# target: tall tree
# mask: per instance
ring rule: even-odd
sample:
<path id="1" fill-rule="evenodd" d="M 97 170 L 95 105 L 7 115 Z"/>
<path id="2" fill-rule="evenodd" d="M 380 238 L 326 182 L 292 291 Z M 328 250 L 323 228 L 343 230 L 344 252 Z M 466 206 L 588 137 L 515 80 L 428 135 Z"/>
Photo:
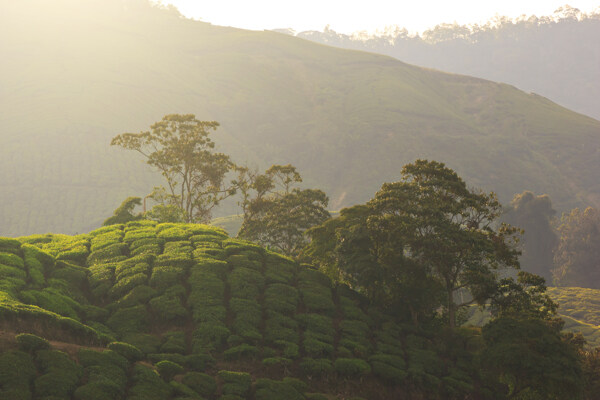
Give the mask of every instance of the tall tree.
<path id="1" fill-rule="evenodd" d="M 145 157 L 148 164 L 158 169 L 167 181 L 168 203 L 178 207 L 182 210 L 185 222 L 206 222 L 210 220 L 212 209 L 227 197 L 235 193 L 235 187 L 226 180 L 226 174 L 235 167 L 228 155 L 214 151 L 215 144 L 209 136 L 210 132 L 216 129 L 219 124 L 213 121 L 200 121 L 192 114 L 183 115 L 171 113 L 151 126 L 149 131 L 137 133 L 123 133 L 113 138 L 110 144 L 139 152 Z"/>
<path id="2" fill-rule="evenodd" d="M 592 288 L 600 288 L 600 212 L 596 209 L 590 207 L 582 211 L 577 208 L 562 216 L 558 230 L 560 235 L 559 243 L 555 253 L 554 259 L 556 267 L 553 272 L 555 281 L 559 286 L 572 286 Z"/>
<path id="3" fill-rule="evenodd" d="M 520 260 L 522 269 L 544 277 L 548 282 L 552 282 L 553 252 L 558 243 L 558 238 L 551 224 L 552 219 L 556 213 L 552 206 L 551 201 L 548 195 L 535 195 L 529 190 L 514 196 L 509 208 L 503 219 L 508 223 L 524 230 L 520 245 L 522 252 Z"/>
<path id="4" fill-rule="evenodd" d="M 517 229 L 496 222 L 502 210 L 494 194 L 486 194 L 467 189 L 465 182 L 453 171 L 437 161 L 418 160 L 403 167 L 401 181 L 384 184 L 381 189 L 367 205 L 371 213 L 365 221 L 372 235 L 380 235 L 384 242 L 377 240 L 367 247 L 368 252 L 386 254 L 387 259 L 396 261 L 379 263 L 383 269 L 399 269 L 398 276 L 402 276 L 412 268 L 423 276 L 433 278 L 442 287 L 450 328 L 455 326 L 457 310 L 473 303 L 484 304 L 496 288 L 496 271 L 502 268 L 518 268 L 518 252 L 514 247 L 513 236 Z M 334 259 L 341 275 L 356 274 L 356 285 L 368 284 L 367 276 L 360 273 L 361 268 L 353 261 L 345 263 L 327 254 L 331 247 L 318 250 L 319 243 L 311 243 L 309 252 L 323 259 Z M 322 236 L 323 230 L 312 230 L 313 242 Z M 335 237 L 337 241 L 344 242 L 343 230 L 337 229 Z M 342 243 L 338 243 L 332 251 L 337 252 Z M 457 294 L 467 292 L 467 298 L 461 295 L 459 301 Z M 383 242 L 385 249 L 375 248 Z M 358 273 L 353 272 L 353 268 L 358 268 Z"/>
<path id="5" fill-rule="evenodd" d="M 236 183 L 241 188 L 242 198 L 241 206 L 244 212 L 244 219 L 238 236 L 245 239 L 255 241 L 288 255 L 297 256 L 307 243 L 304 232 L 313 226 L 321 224 L 331 216 L 326 209 L 329 199 L 323 191 L 316 189 L 301 189 L 293 187 L 295 183 L 301 183 L 302 179 L 296 168 L 289 165 L 273 165 L 263 174 L 252 173 L 243 169 Z"/>

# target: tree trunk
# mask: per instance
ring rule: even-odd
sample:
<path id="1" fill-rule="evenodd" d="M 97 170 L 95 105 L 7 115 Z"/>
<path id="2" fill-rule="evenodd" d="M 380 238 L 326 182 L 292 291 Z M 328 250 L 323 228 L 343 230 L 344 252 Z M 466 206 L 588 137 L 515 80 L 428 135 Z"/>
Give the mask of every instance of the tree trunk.
<path id="1" fill-rule="evenodd" d="M 448 288 L 448 309 L 449 327 L 452 329 L 456 328 L 455 327 L 455 305 L 453 299 L 453 290 L 450 288 Z"/>

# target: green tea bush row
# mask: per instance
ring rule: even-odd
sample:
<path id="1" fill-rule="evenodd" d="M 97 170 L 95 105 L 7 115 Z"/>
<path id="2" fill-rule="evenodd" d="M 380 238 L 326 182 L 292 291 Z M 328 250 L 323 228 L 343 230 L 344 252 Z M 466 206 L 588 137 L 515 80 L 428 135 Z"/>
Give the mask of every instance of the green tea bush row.
<path id="1" fill-rule="evenodd" d="M 321 313 L 330 316 L 335 316 L 336 308 L 332 298 L 332 294 L 331 289 L 323 286 L 309 286 L 306 284 L 302 284 L 299 288 L 300 294 L 304 305 L 308 312 L 315 313 Z"/>
<path id="2" fill-rule="evenodd" d="M 203 373 L 197 372 L 187 372 L 182 379 L 182 383 L 183 383 L 192 389 L 197 393 L 202 396 L 212 398 L 216 392 L 217 388 L 217 385 L 214 378 L 211 376 Z"/>
<path id="3" fill-rule="evenodd" d="M 365 361 L 361 359 L 353 358 L 337 358 L 334 363 L 334 368 L 337 373 L 343 376 L 348 377 L 356 377 L 356 376 L 369 374 L 371 372 L 371 368 L 369 364 Z"/>
<path id="4" fill-rule="evenodd" d="M 152 227 L 152 228 L 156 227 L 158 223 L 155 221 L 151 220 L 141 219 L 142 220 L 138 220 L 127 222 L 125 225 L 125 231 L 127 232 L 133 230 L 148 228 L 148 229 Z"/>
<path id="5" fill-rule="evenodd" d="M 165 243 L 163 253 L 165 255 L 170 255 L 171 257 L 176 256 L 182 256 L 186 258 L 192 258 L 192 251 L 193 249 L 190 241 L 174 241 Z"/>
<path id="6" fill-rule="evenodd" d="M 250 269 L 261 272 L 262 270 L 262 262 L 250 259 L 246 254 L 233 254 L 226 258 L 227 262 L 234 268 L 241 268 L 241 267 Z"/>
<path id="7" fill-rule="evenodd" d="M 193 337 L 193 342 L 192 344 L 194 353 L 204 353 L 208 351 L 221 349 L 224 345 L 231 332 L 223 322 L 213 321 L 215 322 L 210 322 L 200 323 L 194 332 Z"/>
<path id="8" fill-rule="evenodd" d="M 254 243 L 248 241 L 228 238 L 222 241 L 222 245 L 228 257 L 235 254 L 239 254 L 246 251 L 251 251 L 256 252 L 259 254 L 264 254 L 264 249 L 260 246 Z"/>
<path id="9" fill-rule="evenodd" d="M 353 320 L 365 322 L 368 326 L 372 326 L 374 322 L 354 301 L 347 297 L 339 296 L 339 303 L 340 309 L 344 318 L 348 320 Z"/>
<path id="10" fill-rule="evenodd" d="M 173 286 L 182 282 L 186 272 L 184 267 L 176 266 L 155 266 L 152 271 L 152 274 L 150 280 L 150 286 L 157 289 L 162 291 L 169 287 Z"/>
<path id="11" fill-rule="evenodd" d="M 176 285 L 169 288 L 161 295 L 150 300 L 150 307 L 157 318 L 163 321 L 184 321 L 187 314 L 187 309 L 182 304 L 181 298 L 185 293 L 185 289 L 180 285 Z"/>
<path id="12" fill-rule="evenodd" d="M 121 299 L 115 303 L 119 308 L 124 308 L 142 304 L 146 304 L 149 300 L 157 295 L 157 290 L 150 287 L 146 285 L 140 285 L 133 288 L 125 295 Z"/>
<path id="13" fill-rule="evenodd" d="M 158 244 L 145 244 L 147 245 L 142 245 L 137 247 L 130 250 L 130 254 L 133 256 L 142 255 L 152 255 L 157 256 L 161 254 L 162 250 L 161 246 Z"/>
<path id="14" fill-rule="evenodd" d="M 157 236 L 155 229 L 152 227 L 146 227 L 148 228 L 133 229 L 127 230 L 123 238 L 123 242 L 130 244 L 130 245 L 137 241 L 144 239 L 155 239 Z"/>
<path id="15" fill-rule="evenodd" d="M 268 286 L 264 293 L 264 304 L 266 309 L 268 310 L 291 315 L 295 314 L 299 301 L 299 294 L 297 289 L 287 284 L 276 283 Z"/>
<path id="16" fill-rule="evenodd" d="M 113 284 L 114 272 L 116 267 L 116 263 L 108 263 L 106 264 L 100 264 L 94 265 L 89 267 L 89 274 L 88 278 L 89 282 L 92 292 L 97 298 L 101 298 L 107 295 Z"/>
<path id="17" fill-rule="evenodd" d="M 24 256 L 24 262 L 28 272 L 29 277 L 32 287 L 37 288 L 43 287 L 45 283 L 45 274 L 51 272 L 55 264 L 55 260 L 50 254 L 30 244 L 23 244 L 22 248 Z"/>
<path id="18" fill-rule="evenodd" d="M 93 251 L 87 258 L 87 265 L 90 266 L 103 263 L 122 260 L 127 253 L 129 249 L 127 244 L 121 243 L 114 243 L 106 246 L 98 250 Z"/>
<path id="19" fill-rule="evenodd" d="M 293 381 L 284 379 L 283 381 L 277 381 L 269 379 L 257 379 L 255 383 L 255 400 L 304 400 L 302 386 L 297 384 Z"/>
<path id="20" fill-rule="evenodd" d="M 193 252 L 193 256 L 195 259 L 206 258 L 211 258 L 221 260 L 225 260 L 226 256 L 225 252 L 223 249 L 216 247 L 197 247 Z"/>
<path id="21" fill-rule="evenodd" d="M 80 363 L 84 366 L 85 384 L 78 387 L 74 393 L 74 398 L 78 400 L 99 399 L 115 399 L 122 398 L 127 384 L 127 376 L 126 371 L 128 367 L 128 360 L 116 351 L 113 350 L 117 349 L 123 351 L 132 357 L 131 350 L 126 347 L 134 347 L 123 343 L 114 343 L 111 350 L 100 352 L 88 349 L 80 349 L 78 355 Z"/>
<path id="22" fill-rule="evenodd" d="M 127 276 L 117 281 L 114 286 L 110 289 L 109 294 L 111 298 L 116 299 L 120 298 L 134 288 L 148 283 L 148 278 L 147 273 L 141 272 L 133 275 Z"/>
<path id="23" fill-rule="evenodd" d="M 188 240 L 192 234 L 187 230 L 177 226 L 169 227 L 165 229 L 161 229 L 161 225 L 165 224 L 161 224 L 157 226 L 158 234 L 157 236 L 166 240 L 167 241 L 175 241 Z"/>
<path id="24" fill-rule="evenodd" d="M 257 347 L 253 345 L 246 344 L 245 342 L 241 344 L 230 348 L 226 350 L 223 354 L 225 359 L 228 360 L 251 359 L 257 356 L 259 351 Z"/>
<path id="25" fill-rule="evenodd" d="M 36 305 L 46 310 L 54 312 L 61 315 L 75 319 L 79 319 L 79 312 L 81 312 L 81 305 L 69 297 L 62 294 L 54 288 L 46 288 L 42 290 L 31 290 L 21 291 L 19 297 L 24 303 L 29 304 Z"/>
<path id="26" fill-rule="evenodd" d="M 107 324 L 112 330 L 120 335 L 131 332 L 141 332 L 148 328 L 150 318 L 145 306 L 141 305 L 130 307 L 117 310 L 107 321 Z"/>
<path id="27" fill-rule="evenodd" d="M 29 354 L 19 351 L 7 351 L 0 353 L 0 398 L 5 399 L 17 399 L 22 400 L 31 399 L 31 392 L 30 388 L 37 374 L 36 368 L 32 358 Z"/>
<path id="28" fill-rule="evenodd" d="M 120 342 L 110 342 L 107 347 L 111 350 L 127 359 L 130 362 L 134 362 L 142 360 L 144 356 L 141 350 L 134 346 L 128 343 Z"/>
<path id="29" fill-rule="evenodd" d="M 251 344 L 255 344 L 263 338 L 259 330 L 259 328 L 262 318 L 262 312 L 260 304 L 254 300 L 241 299 L 237 298 L 231 298 L 229 305 L 234 317 L 232 327 L 234 332 L 241 337 L 245 339 Z"/>
<path id="30" fill-rule="evenodd" d="M 33 354 L 40 350 L 46 350 L 50 348 L 50 344 L 47 340 L 35 335 L 26 333 L 18 334 L 15 338 L 19 346 L 19 349 L 25 352 Z"/>
<path id="31" fill-rule="evenodd" d="M 229 283 L 232 295 L 239 298 L 254 300 L 258 298 L 260 294 L 264 289 L 264 279 L 261 273 L 251 269 L 241 267 L 233 270 L 229 276 Z"/>
<path id="32" fill-rule="evenodd" d="M 283 340 L 294 343 L 297 345 L 299 341 L 299 337 L 298 322 L 292 318 L 276 312 L 267 311 L 266 316 L 264 338 L 267 343 L 274 344 L 278 341 Z"/>
<path id="33" fill-rule="evenodd" d="M 8 252 L 4 252 L 0 251 L 0 264 L 3 265 L 16 268 L 20 270 L 24 270 L 25 267 L 23 259 L 19 256 L 15 254 Z"/>
<path id="34" fill-rule="evenodd" d="M 303 359 L 300 363 L 300 367 L 303 373 L 311 377 L 320 377 L 327 374 L 331 373 L 333 370 L 332 362 L 328 359 L 317 359 L 308 357 Z"/>
<path id="35" fill-rule="evenodd" d="M 119 229 L 114 229 L 116 230 L 109 231 L 105 233 L 97 235 L 92 237 L 90 241 L 90 249 L 92 253 L 103 248 L 113 244 L 118 243 L 122 241 L 124 235 L 123 231 Z"/>
<path id="36" fill-rule="evenodd" d="M 222 387 L 222 391 L 224 395 L 235 395 L 244 398 L 249 394 L 252 382 L 250 374 L 241 372 L 226 371 L 222 370 L 218 372 L 218 376 L 223 383 Z"/>
<path id="37" fill-rule="evenodd" d="M 55 350 L 42 350 L 37 352 L 36 359 L 36 363 L 41 374 L 34 380 L 34 391 L 36 398 L 41 398 L 55 396 L 58 398 L 70 398 L 76 388 L 78 383 L 82 376 L 83 369 L 69 358 L 66 353 Z"/>
<path id="38" fill-rule="evenodd" d="M 133 384 L 129 390 L 127 400 L 164 400 L 168 399 L 172 391 L 172 387 L 159 377 L 158 373 L 152 369 L 142 365 L 136 364 L 133 368 L 132 378 Z"/>
<path id="39" fill-rule="evenodd" d="M 19 254 L 19 250 L 21 246 L 21 242 L 19 240 L 11 238 L 4 237 L 0 237 L 0 251 L 5 252 L 9 252 L 15 254 Z"/>
<path id="40" fill-rule="evenodd" d="M 160 348 L 161 353 L 178 353 L 183 354 L 186 352 L 185 333 L 181 331 L 173 331 L 171 332 L 167 332 L 164 336 L 165 341 Z"/>
<path id="41" fill-rule="evenodd" d="M 165 360 L 159 362 L 155 365 L 160 376 L 166 381 L 170 381 L 174 376 L 183 373 L 184 369 L 181 365 L 171 361 Z"/>

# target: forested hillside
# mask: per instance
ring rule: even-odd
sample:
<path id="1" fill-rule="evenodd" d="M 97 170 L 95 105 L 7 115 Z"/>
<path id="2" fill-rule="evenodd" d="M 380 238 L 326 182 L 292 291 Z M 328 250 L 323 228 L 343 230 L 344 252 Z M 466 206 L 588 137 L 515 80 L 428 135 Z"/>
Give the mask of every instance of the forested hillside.
<path id="1" fill-rule="evenodd" d="M 426 67 L 508 83 L 524 91 L 537 93 L 575 111 L 600 119 L 600 45 L 597 39 L 600 35 L 600 10 L 586 14 L 568 5 L 560 8 L 551 16 L 523 16 L 515 20 L 498 16 L 484 25 L 462 26 L 456 24 L 441 24 L 418 35 L 411 35 L 401 27 L 390 28 L 376 35 L 361 33 L 350 35 L 340 34 L 332 30 L 299 32 L 296 36 L 333 46 L 373 52 L 392 56 L 402 61 Z"/>
<path id="2" fill-rule="evenodd" d="M 144 1 L 59 0 L 51 3 L 37 0 L 4 3 L 0 19 L 0 55 L 0 105 L 3 110 L 0 120 L 0 203 L 0 234 L 12 236 L 50 231 L 67 233 L 84 232 L 98 226 L 125 197 L 148 195 L 160 177 L 150 172 L 141 160 L 108 146 L 112 137 L 123 132 L 138 132 L 169 113 L 192 113 L 202 120 L 217 120 L 221 125 L 213 140 L 237 163 L 254 165 L 261 169 L 273 164 L 293 163 L 302 174 L 308 187 L 321 187 L 329 196 L 332 210 L 367 200 L 384 181 L 395 181 L 402 165 L 419 157 L 444 161 L 475 186 L 497 190 L 503 203 L 526 189 L 551 195 L 557 210 L 598 202 L 600 191 L 596 174 L 599 166 L 600 122 L 563 108 L 538 95 L 526 94 L 511 86 L 412 66 L 384 56 L 332 48 L 273 32 L 257 32 L 226 28 L 184 19 L 175 12 L 152 7 Z M 222 216 L 239 212 L 234 209 L 222 209 Z"/>
<path id="3" fill-rule="evenodd" d="M 0 238 L 0 257 L 2 280 L 0 291 L 0 397 L 14 399 L 203 399 L 220 400 L 357 399 L 457 399 L 472 395 L 481 398 L 503 398 L 507 386 L 496 378 L 499 356 L 507 342 L 495 347 L 486 335 L 494 335 L 494 328 L 461 328 L 448 332 L 435 322 L 418 325 L 395 318 L 368 304 L 366 299 L 343 284 L 335 284 L 317 270 L 247 242 L 231 239 L 220 228 L 191 224 L 158 224 L 152 221 L 137 221 L 122 225 L 113 225 L 80 235 L 33 235 L 16 239 Z M 532 349 L 550 343 L 553 349 L 539 358 L 544 374 L 560 376 L 560 380 L 525 373 L 530 389 L 546 393 L 546 387 L 580 393 L 579 367 L 568 371 L 571 354 L 558 337 L 523 319 L 523 329 L 536 329 L 541 341 L 529 341 Z M 523 330 L 512 328 L 511 335 L 502 334 L 503 340 L 518 340 Z M 563 357 L 559 363 L 552 357 Z"/>

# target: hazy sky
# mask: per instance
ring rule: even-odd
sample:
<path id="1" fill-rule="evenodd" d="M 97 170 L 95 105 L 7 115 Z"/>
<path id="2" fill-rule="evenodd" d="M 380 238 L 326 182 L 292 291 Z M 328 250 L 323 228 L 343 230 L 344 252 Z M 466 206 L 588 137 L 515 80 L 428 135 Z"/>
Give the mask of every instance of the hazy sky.
<path id="1" fill-rule="evenodd" d="M 459 0 L 370 0 L 366 1 L 330 0 L 296 0 L 292 1 L 274 0 L 214 0 L 210 1 L 192 0 L 162 0 L 163 4 L 173 4 L 187 17 L 198 19 L 218 25 L 224 25 L 256 30 L 282 28 L 292 28 L 297 31 L 310 30 L 322 30 L 328 24 L 336 31 L 343 33 L 365 30 L 373 32 L 386 26 L 396 25 L 407 28 L 411 32 L 421 32 L 440 23 L 449 23 L 456 22 L 460 24 L 479 23 L 485 22 L 497 14 L 514 18 L 523 14 L 540 16 L 552 14 L 557 8 L 567 3 L 585 12 L 600 8 L 600 0 Z"/>

